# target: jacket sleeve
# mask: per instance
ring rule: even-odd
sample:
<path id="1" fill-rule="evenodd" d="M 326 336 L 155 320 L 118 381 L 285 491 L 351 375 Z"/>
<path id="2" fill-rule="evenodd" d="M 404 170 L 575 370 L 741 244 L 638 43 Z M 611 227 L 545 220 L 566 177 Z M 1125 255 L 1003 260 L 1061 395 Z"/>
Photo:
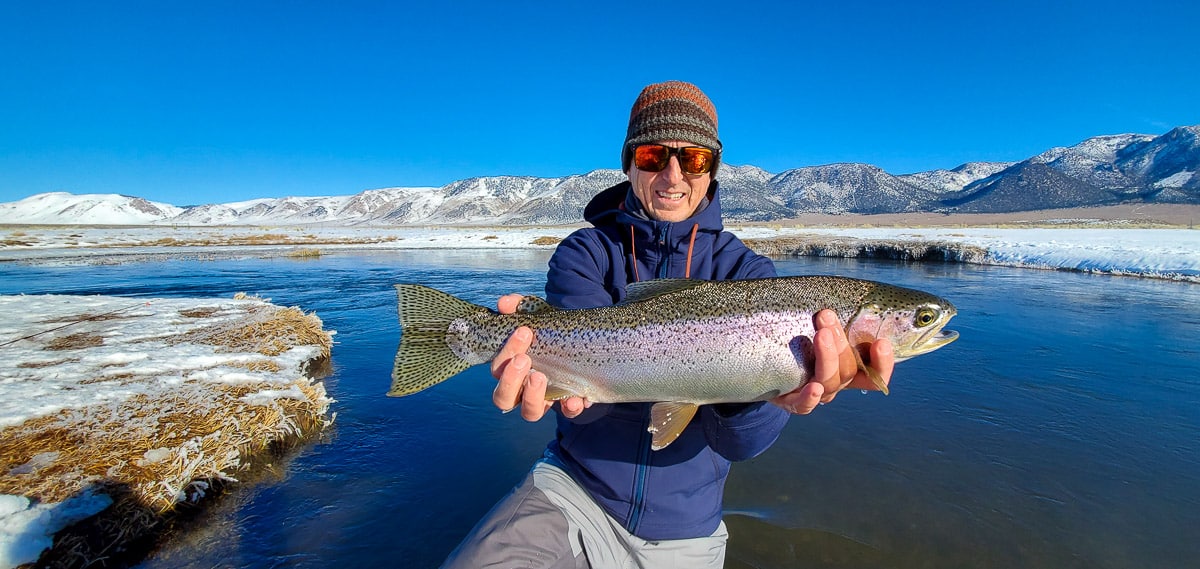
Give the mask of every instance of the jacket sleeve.
<path id="1" fill-rule="evenodd" d="M 718 404 L 701 406 L 698 419 L 702 422 L 706 438 L 709 444 L 718 454 L 731 461 L 740 461 L 752 458 L 760 454 L 772 445 L 781 433 L 789 418 L 789 413 L 775 405 L 765 402 L 756 402 L 747 404 Z"/>
<path id="2" fill-rule="evenodd" d="M 747 249 L 748 255 L 734 278 L 735 279 L 770 278 L 777 276 L 773 262 L 767 257 L 752 252 Z"/>
<path id="3" fill-rule="evenodd" d="M 553 306 L 566 309 L 594 308 L 613 305 L 616 301 L 611 292 L 606 289 L 604 276 L 608 270 L 610 262 L 602 246 L 588 230 L 580 230 L 571 234 L 557 247 L 548 264 L 546 291 L 547 301 Z"/>
<path id="4" fill-rule="evenodd" d="M 714 277 L 720 280 L 736 280 L 773 277 L 777 276 L 774 265 L 770 258 L 757 254 L 750 249 L 739 239 L 731 233 L 723 232 L 718 238 L 720 242 L 715 257 L 719 260 Z"/>

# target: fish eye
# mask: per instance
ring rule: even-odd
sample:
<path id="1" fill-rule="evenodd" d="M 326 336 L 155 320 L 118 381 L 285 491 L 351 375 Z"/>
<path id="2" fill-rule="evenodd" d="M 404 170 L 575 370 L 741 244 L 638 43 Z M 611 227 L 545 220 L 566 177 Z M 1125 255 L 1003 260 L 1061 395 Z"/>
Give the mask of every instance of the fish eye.
<path id="1" fill-rule="evenodd" d="M 937 312 L 931 308 L 926 307 L 918 309 L 914 321 L 917 327 L 925 327 L 934 323 L 937 318 Z"/>

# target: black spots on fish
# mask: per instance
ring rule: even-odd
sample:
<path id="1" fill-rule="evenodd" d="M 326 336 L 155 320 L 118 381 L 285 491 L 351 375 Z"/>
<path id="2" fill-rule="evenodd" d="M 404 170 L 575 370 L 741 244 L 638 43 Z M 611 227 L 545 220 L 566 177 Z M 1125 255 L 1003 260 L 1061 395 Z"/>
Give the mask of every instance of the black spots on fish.
<path id="1" fill-rule="evenodd" d="M 809 336 L 800 335 L 792 338 L 788 343 L 788 347 L 790 351 L 795 359 L 797 367 L 805 371 L 805 377 L 810 378 L 814 376 L 815 372 L 815 350 L 813 338 Z"/>
<path id="2" fill-rule="evenodd" d="M 557 310 L 545 300 L 539 297 L 533 296 L 523 296 L 516 309 L 516 312 L 529 314 Z"/>

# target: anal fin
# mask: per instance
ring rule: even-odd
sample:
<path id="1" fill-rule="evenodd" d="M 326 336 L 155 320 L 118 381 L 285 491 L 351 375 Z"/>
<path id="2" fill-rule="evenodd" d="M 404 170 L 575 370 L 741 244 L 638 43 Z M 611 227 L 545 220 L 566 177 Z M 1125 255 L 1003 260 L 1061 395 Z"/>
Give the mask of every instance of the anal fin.
<path id="1" fill-rule="evenodd" d="M 651 409 L 651 418 L 650 425 L 647 430 L 653 435 L 651 447 L 654 450 L 661 450 L 673 442 L 684 430 L 697 412 L 698 407 L 695 403 L 681 402 L 661 402 L 653 405 Z"/>
<path id="2" fill-rule="evenodd" d="M 545 393 L 545 401 L 556 401 L 568 398 L 576 395 L 575 393 L 561 387 L 553 385 L 547 385 Z"/>

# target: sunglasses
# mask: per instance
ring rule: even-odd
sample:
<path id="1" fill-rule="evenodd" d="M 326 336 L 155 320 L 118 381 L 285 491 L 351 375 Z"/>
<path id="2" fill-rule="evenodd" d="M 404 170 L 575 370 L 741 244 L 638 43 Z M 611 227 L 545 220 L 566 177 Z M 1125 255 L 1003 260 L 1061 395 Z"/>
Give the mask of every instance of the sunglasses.
<path id="1" fill-rule="evenodd" d="M 658 144 L 640 144 L 633 147 L 633 162 L 639 170 L 650 172 L 659 172 L 667 168 L 671 156 L 677 156 L 683 172 L 694 175 L 698 175 L 710 172 L 714 163 L 714 151 L 709 148 L 698 146 L 691 146 L 676 148 Z"/>

